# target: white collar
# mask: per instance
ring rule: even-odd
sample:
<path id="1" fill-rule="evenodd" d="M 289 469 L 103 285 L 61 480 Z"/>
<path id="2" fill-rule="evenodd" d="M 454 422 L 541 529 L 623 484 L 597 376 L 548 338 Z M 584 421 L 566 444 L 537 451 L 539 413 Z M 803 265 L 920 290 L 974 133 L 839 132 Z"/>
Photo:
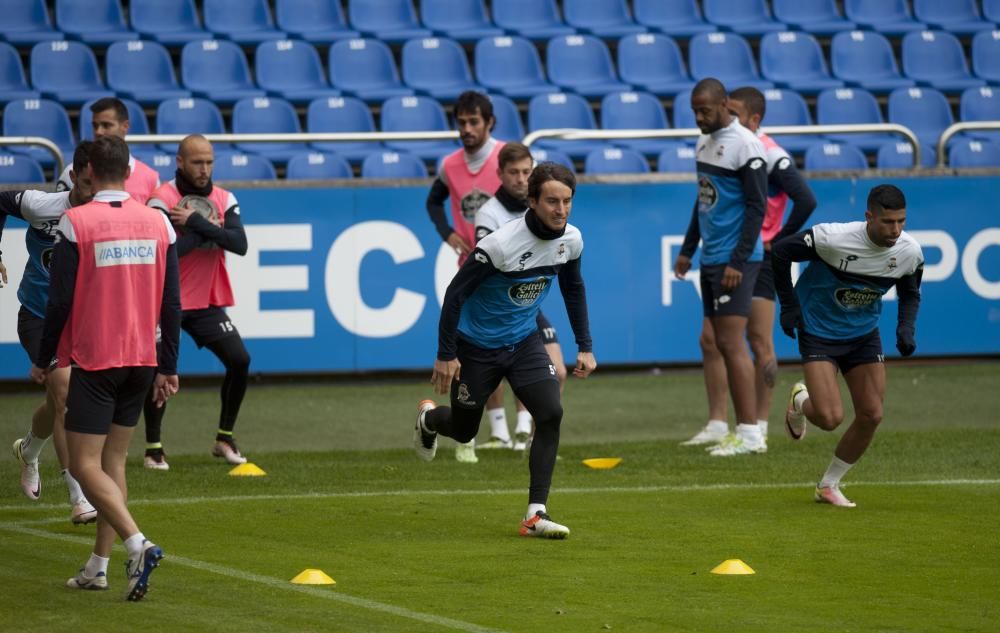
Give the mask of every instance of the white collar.
<path id="1" fill-rule="evenodd" d="M 93 200 L 97 202 L 119 202 L 124 201 L 130 198 L 130 194 L 128 192 L 120 190 L 101 190 L 94 196 Z"/>

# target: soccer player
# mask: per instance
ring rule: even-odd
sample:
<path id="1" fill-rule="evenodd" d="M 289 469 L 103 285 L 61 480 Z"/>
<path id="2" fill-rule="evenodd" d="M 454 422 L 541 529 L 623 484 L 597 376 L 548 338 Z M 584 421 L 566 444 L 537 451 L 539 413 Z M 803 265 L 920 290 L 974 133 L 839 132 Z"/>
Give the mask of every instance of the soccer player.
<path id="1" fill-rule="evenodd" d="M 56 228 L 63 214 L 70 208 L 88 203 L 94 194 L 89 174 L 85 170 L 89 160 L 90 141 L 83 141 L 75 149 L 69 177 L 77 184 L 70 192 L 49 193 L 33 190 L 0 192 L 0 230 L 7 216 L 18 218 L 30 224 L 25 236 L 28 259 L 17 293 L 21 306 L 18 313 L 18 337 L 30 361 L 34 362 L 40 345 L 49 290 L 49 267 L 56 237 Z M 69 381 L 70 367 L 61 367 L 49 371 L 46 382 L 46 399 L 34 412 L 31 425 L 24 437 L 14 441 L 13 451 L 21 466 L 21 489 L 29 499 L 38 500 L 41 494 L 42 484 L 38 468 L 38 458 L 48 438 L 52 436 L 62 475 L 68 489 L 71 508 L 70 521 L 75 524 L 86 524 L 96 520 L 97 513 L 70 472 L 64 427 L 65 405 Z"/>
<path id="2" fill-rule="evenodd" d="M 495 123 L 491 100 L 484 94 L 473 90 L 460 94 L 453 107 L 462 147 L 444 158 L 439 171 L 426 200 L 427 211 L 442 239 L 457 252 L 459 267 L 463 264 L 475 244 L 474 223 L 475 213 L 501 185 L 497 172 L 499 152 L 504 144 L 490 136 Z M 500 389 L 490 400 L 491 419 L 496 417 L 505 428 L 507 424 L 503 406 L 503 393 Z M 475 443 L 474 439 L 456 448 L 456 459 L 461 462 L 476 463 Z M 443 203 L 450 198 L 451 224 L 446 217 Z"/>
<path id="3" fill-rule="evenodd" d="M 211 179 L 214 160 L 213 146 L 202 135 L 190 135 L 183 140 L 178 149 L 176 178 L 164 184 L 155 191 L 148 205 L 167 214 L 178 232 L 177 250 L 179 258 L 182 313 L 181 328 L 191 336 L 199 348 L 206 347 L 222 362 L 226 370 L 221 390 L 221 407 L 219 425 L 212 453 L 233 465 L 247 462 L 238 449 L 233 432 L 247 387 L 250 358 L 239 332 L 223 309 L 235 304 L 225 261 L 225 251 L 243 256 L 247 251 L 247 240 L 236 197 L 230 192 L 214 184 Z M 161 440 L 161 428 L 165 407 L 157 407 L 148 400 L 144 412 L 146 423 L 146 467 L 166 469 L 166 461 Z M 190 204 L 180 204 L 185 196 L 195 196 L 206 199 L 213 212 L 207 217 L 195 212 Z"/>
<path id="4" fill-rule="evenodd" d="M 754 365 L 748 352 L 745 339 L 753 292 L 763 255 L 760 233 L 766 204 L 767 176 L 765 149 L 761 141 L 728 112 L 726 90 L 717 79 L 707 78 L 698 82 L 692 92 L 691 106 L 701 133 L 696 146 L 696 163 L 699 188 L 690 223 L 674 267 L 675 277 L 683 280 L 691 266 L 691 258 L 702 240 L 700 283 L 704 314 L 723 360 L 738 425 L 735 439 L 712 449 L 712 455 L 730 455 L 766 452 L 766 445 L 756 420 Z"/>
<path id="5" fill-rule="evenodd" d="M 769 187 L 766 210 L 761 231 L 764 254 L 754 288 L 748 325 L 748 337 L 754 359 L 755 379 L 756 419 L 766 443 L 768 433 L 768 421 L 777 369 L 773 343 L 775 296 L 770 250 L 772 242 L 799 231 L 816 207 L 816 197 L 786 151 L 759 129 L 766 110 L 766 100 L 760 91 L 752 87 L 742 87 L 730 92 L 727 107 L 742 125 L 757 135 L 765 147 Z M 710 322 L 705 318 L 700 342 L 703 355 L 703 369 L 709 408 L 709 421 L 701 431 L 682 445 L 698 445 L 723 442 L 730 435 L 726 414 L 728 389 L 724 359 L 716 346 Z M 793 204 L 786 224 L 782 225 L 789 199 Z"/>
<path id="6" fill-rule="evenodd" d="M 520 535 L 562 539 L 569 535 L 570 529 L 550 519 L 546 505 L 557 455 L 562 411 L 559 380 L 537 330 L 536 315 L 557 276 L 579 350 L 573 374 L 584 379 L 596 368 L 590 335 L 584 283 L 581 274 L 582 237 L 579 230 L 568 223 L 575 189 L 575 177 L 566 167 L 545 162 L 534 169 L 528 184 L 529 210 L 522 219 L 509 222 L 481 240 L 446 291 L 439 327 L 438 352 L 431 381 L 439 394 L 450 393 L 450 406 L 437 407 L 432 400 L 419 403 L 413 443 L 418 457 L 429 462 L 436 454 L 438 434 L 464 442 L 476 437 L 487 397 L 505 377 L 534 419 L 536 429 L 529 456 L 530 486 L 527 512 L 520 526 Z"/>
<path id="7" fill-rule="evenodd" d="M 527 147 L 519 143 L 512 142 L 506 144 L 499 152 L 498 173 L 501 183 L 494 196 L 481 206 L 475 217 L 475 237 L 477 242 L 507 223 L 522 218 L 528 209 L 527 196 L 528 182 L 535 162 Z M 479 448 L 511 448 L 522 451 L 526 449 L 533 430 L 531 415 L 520 401 L 516 401 L 518 420 L 512 442 L 503 407 L 503 387 L 499 387 L 487 402 L 487 412 L 491 426 L 491 439 Z M 540 310 L 536 318 L 539 332 L 554 367 L 562 389 L 567 377 L 565 364 L 555 329 Z M 499 393 L 499 409 L 490 409 L 497 395 Z"/>
<path id="8" fill-rule="evenodd" d="M 855 418 L 836 447 L 832 461 L 816 487 L 815 501 L 841 507 L 856 507 L 839 488 L 841 480 L 866 451 L 882 418 L 885 389 L 885 364 L 878 325 L 884 294 L 895 286 L 899 302 L 896 347 L 905 358 L 916 350 L 915 329 L 924 259 L 919 244 L 903 230 L 906 219 L 905 195 L 896 186 L 885 184 L 874 187 L 869 193 L 864 222 L 818 224 L 806 231 L 781 239 L 773 248 L 775 283 L 781 306 L 780 323 L 783 331 L 793 339 L 797 333 L 805 380 L 792 386 L 786 418 L 786 429 L 792 438 L 799 441 L 806 433 L 806 420 L 830 432 L 843 422 L 844 412 L 836 377 L 838 369 L 842 373 L 854 404 Z M 793 288 L 791 277 L 791 261 L 810 262 Z"/>
<path id="9" fill-rule="evenodd" d="M 161 549 L 146 539 L 126 507 L 126 462 L 128 445 L 147 392 L 153 383 L 161 403 L 178 390 L 176 363 L 179 334 L 180 308 L 175 233 L 166 218 L 134 200 L 123 190 L 128 171 L 128 148 L 122 139 L 107 137 L 94 140 L 86 170 L 98 191 L 91 203 L 68 210 L 59 222 L 57 240 L 52 257 L 50 288 L 44 331 L 31 376 L 41 383 L 52 365 L 72 364 L 65 422 L 71 468 L 99 512 L 94 551 L 79 573 L 67 581 L 68 588 L 107 589 L 107 567 L 116 535 L 122 539 L 126 550 L 127 600 L 141 600 L 147 592 L 149 577 L 163 556 Z M 157 353 L 156 334 L 158 322 L 162 331 L 162 344 Z"/>

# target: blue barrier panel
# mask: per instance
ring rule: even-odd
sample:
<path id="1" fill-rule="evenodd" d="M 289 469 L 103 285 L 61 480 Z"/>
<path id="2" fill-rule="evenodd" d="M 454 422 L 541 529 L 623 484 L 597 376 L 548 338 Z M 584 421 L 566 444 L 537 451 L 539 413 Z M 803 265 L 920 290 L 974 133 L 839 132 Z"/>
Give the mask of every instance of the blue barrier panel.
<path id="1" fill-rule="evenodd" d="M 238 305 L 229 314 L 247 341 L 255 372 L 308 372 L 430 368 L 435 355 L 439 304 L 456 264 L 454 253 L 443 244 L 423 211 L 424 187 L 396 188 L 281 189 L 237 190 L 251 248 L 246 256 L 228 259 Z M 596 356 L 601 364 L 698 362 L 701 307 L 695 274 L 686 281 L 673 280 L 671 269 L 690 217 L 696 187 L 692 184 L 580 185 L 571 221 L 583 231 L 585 246 L 583 262 Z M 909 198 L 908 229 L 924 247 L 927 262 L 917 336 L 919 355 L 1000 354 L 1000 225 L 989 202 L 997 189 L 997 180 L 983 177 L 941 178 L 895 179 Z M 17 342 L 15 288 L 24 265 L 23 225 L 11 220 L 3 238 L 4 260 L 11 275 L 10 286 L 0 290 L 0 379 L 26 377 L 29 361 Z M 868 191 L 879 179 L 813 181 L 820 206 L 811 222 L 861 220 Z M 208 351 L 198 351 L 185 335 L 182 346 L 180 371 L 191 374 L 216 373 L 223 369 Z M 569 363 L 577 352 L 557 289 L 547 298 L 544 310 L 557 329 Z M 895 301 L 886 302 L 882 324 L 886 353 L 894 354 Z M 797 348 L 778 330 L 775 336 L 779 358 L 797 359 Z"/>

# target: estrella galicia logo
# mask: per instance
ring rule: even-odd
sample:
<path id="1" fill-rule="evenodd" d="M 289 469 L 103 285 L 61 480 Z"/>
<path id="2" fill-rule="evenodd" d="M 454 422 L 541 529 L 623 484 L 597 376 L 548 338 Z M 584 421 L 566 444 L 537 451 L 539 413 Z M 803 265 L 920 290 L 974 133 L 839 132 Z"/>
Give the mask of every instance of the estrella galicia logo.
<path id="1" fill-rule="evenodd" d="M 540 277 L 534 280 L 526 282 L 514 284 L 508 290 L 508 296 L 513 303 L 519 306 L 529 306 L 535 303 L 545 291 L 549 284 L 549 279 L 544 277 Z"/>
<path id="2" fill-rule="evenodd" d="M 531 258 L 533 254 L 530 250 L 520 256 L 518 264 L 518 270 L 524 270 L 527 260 Z"/>
<path id="3" fill-rule="evenodd" d="M 698 193 L 699 211 L 705 213 L 711 211 L 715 206 L 719 196 L 713 181 L 708 176 L 699 176 L 699 189 Z"/>
<path id="4" fill-rule="evenodd" d="M 463 217 L 467 222 L 473 222 L 477 211 L 491 196 L 478 189 L 473 189 L 463 197 L 460 204 Z"/>
<path id="5" fill-rule="evenodd" d="M 882 295 L 879 291 L 869 288 L 839 288 L 834 292 L 835 299 L 840 306 L 846 310 L 855 310 L 867 307 L 881 299 Z"/>

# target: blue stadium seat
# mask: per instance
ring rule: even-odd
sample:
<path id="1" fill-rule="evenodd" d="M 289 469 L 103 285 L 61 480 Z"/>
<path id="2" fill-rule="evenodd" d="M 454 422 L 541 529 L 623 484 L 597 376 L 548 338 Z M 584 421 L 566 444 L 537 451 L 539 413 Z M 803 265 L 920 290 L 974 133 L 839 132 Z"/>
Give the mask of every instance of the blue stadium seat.
<path id="1" fill-rule="evenodd" d="M 718 78 L 728 89 L 740 86 L 752 86 L 762 90 L 774 87 L 773 82 L 761 80 L 749 45 L 743 37 L 737 34 L 720 32 L 693 36 L 689 45 L 689 68 L 694 79 L 699 80 L 710 77 Z"/>
<path id="2" fill-rule="evenodd" d="M 694 115 L 691 106 L 691 94 L 692 90 L 688 89 L 676 95 L 673 100 L 672 109 L 672 121 L 674 129 L 693 129 L 697 127 Z"/>
<path id="3" fill-rule="evenodd" d="M 963 92 L 960 101 L 960 120 L 964 122 L 987 121 L 1000 121 L 1000 88 L 996 88 L 988 87 L 970 88 Z M 965 134 L 979 138 L 985 138 L 1000 143 L 1000 130 L 974 130 Z"/>
<path id="4" fill-rule="evenodd" d="M 286 169 L 286 180 L 314 180 L 337 179 L 353 179 L 353 171 L 348 161 L 343 157 L 334 153 L 324 152 L 310 152 L 295 156 L 289 162 Z"/>
<path id="5" fill-rule="evenodd" d="M 255 71 L 258 85 L 272 95 L 280 97 L 297 104 L 308 103 L 315 99 L 339 96 L 340 92 L 329 86 L 318 52 L 312 44 L 302 41 L 279 40 L 260 43 L 257 47 L 255 54 Z"/>
<path id="6" fill-rule="evenodd" d="M 607 47 L 602 40 L 590 35 L 571 35 L 551 39 L 547 45 L 546 64 L 551 81 L 565 90 L 571 90 L 587 97 L 599 97 L 612 92 L 631 90 L 630 85 L 619 82 Z"/>
<path id="7" fill-rule="evenodd" d="M 646 27 L 635 23 L 630 15 L 627 3 L 623 0 L 563 0 L 563 7 L 566 23 L 579 31 L 590 33 L 601 38 L 618 38 L 639 33 L 646 32 Z"/>
<path id="8" fill-rule="evenodd" d="M 696 163 L 695 146 L 675 141 L 671 145 L 660 153 L 657 159 L 657 171 L 664 173 L 694 173 L 696 170 Z"/>
<path id="9" fill-rule="evenodd" d="M 464 43 L 477 41 L 484 38 L 501 36 L 505 33 L 490 22 L 483 0 L 422 0 L 420 8 L 423 24 L 436 33 Z"/>
<path id="10" fill-rule="evenodd" d="M 244 98 L 261 97 L 267 96 L 265 92 L 255 87 L 251 78 L 247 59 L 239 45 L 227 40 L 207 40 L 187 43 L 183 48 L 181 55 L 181 73 L 184 86 L 200 97 L 204 97 L 221 104 L 230 104 Z"/>
<path id="11" fill-rule="evenodd" d="M 386 132 L 429 131 L 446 131 L 450 130 L 447 117 L 441 105 L 434 98 L 410 96 L 406 97 L 396 97 L 386 100 L 381 106 L 381 131 Z M 443 141 L 386 141 L 386 146 L 392 150 L 410 152 L 425 160 L 437 160 L 459 148 L 457 141 L 441 140 Z"/>
<path id="12" fill-rule="evenodd" d="M 398 44 L 414 38 L 432 37 L 432 32 L 420 26 L 411 0 L 348 0 L 348 13 L 351 26 L 362 33 L 366 37 L 372 37 L 390 44 Z"/>
<path id="13" fill-rule="evenodd" d="M 276 0 L 275 14 L 278 27 L 296 37 L 317 44 L 330 44 L 341 39 L 353 39 L 361 37 L 360 32 L 349 28 L 339 0 Z"/>
<path id="14" fill-rule="evenodd" d="M 161 150 L 151 150 L 146 146 L 137 146 L 132 150 L 132 154 L 137 158 L 157 172 L 162 183 L 174 179 L 176 170 L 176 152 L 168 152 Z"/>
<path id="15" fill-rule="evenodd" d="M 530 100 L 528 110 L 528 131 L 532 132 L 541 129 L 567 128 L 596 129 L 596 121 L 589 105 L 583 97 L 570 93 L 555 93 L 544 95 L 538 95 Z M 561 151 L 575 159 L 581 159 L 591 151 L 605 146 L 604 141 L 588 140 L 575 140 L 571 141 L 545 138 L 536 142 L 541 149 Z"/>
<path id="16" fill-rule="evenodd" d="M 825 143 L 813 146 L 806 151 L 805 158 L 805 170 L 812 171 L 859 170 L 868 169 L 867 159 L 860 149 L 852 145 L 833 143 Z"/>
<path id="17" fill-rule="evenodd" d="M 766 110 L 762 125 L 766 128 L 770 126 L 808 126 L 813 125 L 813 120 L 806 103 L 802 96 L 795 91 L 778 89 L 764 90 Z M 773 139 L 787 151 L 793 153 L 799 153 L 803 152 L 813 145 L 826 141 L 823 137 L 818 135 L 771 135 Z"/>
<path id="18" fill-rule="evenodd" d="M 136 101 L 126 98 L 119 98 L 128 110 L 129 122 L 129 135 L 148 134 L 150 130 L 147 117 L 143 108 Z M 92 140 L 94 137 L 92 124 L 93 114 L 90 109 L 91 105 L 97 100 L 91 100 L 81 105 L 79 115 L 78 138 L 82 140 Z"/>
<path id="19" fill-rule="evenodd" d="M 211 39 L 212 35 L 201 27 L 193 0 L 159 0 L 155 2 L 131 2 L 130 7 L 130 16 L 132 27 L 146 38 L 153 39 L 167 46 L 181 46 L 191 41 Z"/>
<path id="20" fill-rule="evenodd" d="M 986 81 L 971 76 L 961 44 L 953 34 L 942 31 L 924 31 L 910 33 L 904 36 L 902 46 L 902 64 L 905 74 L 923 86 L 933 87 L 947 93 L 958 93 L 966 89 L 985 85 Z"/>
<path id="21" fill-rule="evenodd" d="M 149 41 L 115 42 L 108 48 L 105 63 L 105 69 L 108 85 L 115 92 L 144 104 L 154 104 L 166 99 L 191 97 L 190 91 L 181 89 L 177 83 L 173 63 L 167 50 L 160 43 Z"/>
<path id="22" fill-rule="evenodd" d="M 71 37 L 89 44 L 105 45 L 117 41 L 138 39 L 138 34 L 127 28 L 119 0 L 55 0 L 55 19 L 57 28 Z"/>
<path id="23" fill-rule="evenodd" d="M 646 173 L 650 171 L 648 162 L 639 152 L 627 148 L 609 147 L 594 150 L 587 154 L 584 165 L 584 172 L 588 174 L 615 174 Z"/>
<path id="24" fill-rule="evenodd" d="M 889 95 L 888 106 L 888 120 L 910 128 L 917 136 L 921 143 L 928 144 L 936 147 L 941 134 L 946 128 L 954 123 L 952 112 L 946 97 L 938 90 L 931 88 L 896 89 Z"/>
<path id="25" fill-rule="evenodd" d="M 659 95 L 674 95 L 679 92 L 692 88 L 694 84 L 687 72 L 680 50 L 676 43 L 670 36 L 652 33 L 644 33 L 624 37 L 619 41 L 617 49 L 618 68 L 622 80 L 649 92 Z"/>
<path id="26" fill-rule="evenodd" d="M 366 158 L 362 164 L 361 173 L 362 178 L 369 179 L 406 179 L 427 178 L 428 174 L 426 166 L 420 158 L 412 154 L 405 152 L 384 151 L 372 154 Z"/>
<path id="27" fill-rule="evenodd" d="M 972 44 L 972 67 L 975 75 L 988 81 L 995 85 L 1000 83 L 1000 30 L 980 32 L 973 37 Z"/>
<path id="28" fill-rule="evenodd" d="M 853 21 L 864 27 L 870 28 L 888 35 L 899 36 L 911 31 L 925 30 L 928 25 L 915 21 L 910 15 L 906 0 L 844 0 L 845 12 L 848 19 Z"/>
<path id="29" fill-rule="evenodd" d="M 476 76 L 479 82 L 492 92 L 498 92 L 515 99 L 527 99 L 539 94 L 558 92 L 557 87 L 546 81 L 538 53 L 534 45 L 526 39 L 516 36 L 509 36 L 479 39 L 475 47 L 475 62 Z"/>
<path id="30" fill-rule="evenodd" d="M 306 128 L 309 133 L 367 133 L 376 131 L 370 108 L 361 100 L 351 97 L 336 97 L 325 99 L 319 99 L 310 103 L 307 111 Z M 361 162 L 369 155 L 386 149 L 381 143 L 375 142 L 353 141 L 349 142 L 314 142 L 311 147 L 324 152 L 333 152 L 353 162 Z"/>
<path id="31" fill-rule="evenodd" d="M 982 9 L 984 18 L 993 23 L 1000 23 L 1000 0 L 982 0 Z"/>
<path id="32" fill-rule="evenodd" d="M 657 98 L 647 92 L 620 92 L 606 95 L 601 103 L 601 128 L 606 130 L 619 129 L 651 129 L 664 130 L 670 127 L 663 107 Z M 667 139 L 625 139 L 612 141 L 615 145 L 625 147 L 653 157 L 658 154 L 672 142 Z"/>
<path id="33" fill-rule="evenodd" d="M 807 33 L 783 32 L 766 34 L 761 40 L 760 49 L 760 65 L 763 76 L 783 87 L 787 87 L 805 94 L 815 94 L 825 89 L 843 87 L 844 83 L 830 76 L 820 45 L 812 35 Z"/>
<path id="34" fill-rule="evenodd" d="M 994 29 L 996 25 L 981 19 L 975 0 L 950 0 L 946 3 L 939 0 L 913 0 L 913 8 L 916 19 L 926 23 L 933 27 L 961 35 L 972 35 L 980 31 Z"/>
<path id="35" fill-rule="evenodd" d="M 492 133 L 495 138 L 506 141 L 519 141 L 526 135 L 518 108 L 510 98 L 500 95 L 491 94 L 489 97 L 492 103 L 496 123 Z"/>
<path id="36" fill-rule="evenodd" d="M 65 104 L 76 105 L 91 99 L 112 95 L 101 80 L 95 55 L 87 45 L 74 41 L 52 41 L 38 43 L 32 47 L 30 58 L 30 74 L 33 87 L 42 93 L 44 97 L 57 100 Z"/>
<path id="37" fill-rule="evenodd" d="M 530 149 L 531 154 L 536 163 L 551 162 L 563 165 L 575 173 L 575 166 L 573 160 L 565 153 L 555 150 L 548 150 L 532 146 Z"/>
<path id="38" fill-rule="evenodd" d="M 862 31 L 851 31 L 836 34 L 832 39 L 830 58 L 834 76 L 847 82 L 851 85 L 858 86 L 877 93 L 886 93 L 897 88 L 914 86 L 915 82 L 900 75 L 894 54 L 888 40 L 881 34 Z"/>
<path id="39" fill-rule="evenodd" d="M 906 141 L 889 141 L 879 147 L 876 159 L 876 166 L 880 169 L 908 169 L 913 167 L 913 147 Z M 932 146 L 921 144 L 921 167 L 935 167 L 935 151 Z"/>
<path id="40" fill-rule="evenodd" d="M 15 100 L 32 99 L 37 99 L 42 96 L 38 91 L 32 90 L 28 87 L 24 71 L 19 53 L 10 44 L 0 43 L 0 104 Z"/>
<path id="41" fill-rule="evenodd" d="M 987 140 L 970 140 L 964 139 L 949 146 L 948 165 L 954 168 L 995 168 L 1000 167 L 1000 144 Z"/>
<path id="42" fill-rule="evenodd" d="M 708 21 L 728 30 L 745 35 L 759 36 L 768 33 L 788 30 L 787 26 L 774 20 L 770 15 L 764 0 L 703 0 L 703 4 L 705 16 Z"/>
<path id="43" fill-rule="evenodd" d="M 157 107 L 156 118 L 156 134 L 220 134 L 226 131 L 220 110 L 214 103 L 208 100 L 199 98 L 165 100 Z M 173 142 L 159 145 L 164 151 L 176 153 L 178 144 Z M 212 143 L 217 148 L 221 148 L 222 144 Z"/>
<path id="44" fill-rule="evenodd" d="M 841 31 L 857 30 L 857 25 L 843 18 L 838 10 L 836 0 L 773 0 L 772 8 L 776 19 L 792 26 L 799 30 L 816 35 L 831 35 Z"/>
<path id="45" fill-rule="evenodd" d="M 45 182 L 44 173 L 40 164 L 32 158 L 22 154 L 0 153 L 0 184 L 33 184 Z"/>
<path id="46" fill-rule="evenodd" d="M 264 97 L 242 99 L 234 105 L 232 119 L 232 133 L 239 134 L 282 133 L 301 133 L 301 127 L 294 107 L 285 99 Z M 276 163 L 286 163 L 293 156 L 308 152 L 307 145 L 300 143 L 244 143 L 236 143 L 236 148 L 244 152 L 259 154 Z"/>
<path id="47" fill-rule="evenodd" d="M 473 80 L 465 52 L 456 41 L 446 38 L 421 38 L 407 41 L 402 50 L 402 76 L 405 84 L 422 94 L 426 94 L 442 101 L 452 101 L 460 94 L 469 90 L 485 91 L 483 87 L 476 84 Z"/>
<path id="48" fill-rule="evenodd" d="M 287 39 L 288 35 L 274 27 L 269 5 L 267 0 L 203 0 L 203 14 L 206 28 L 218 37 L 226 38 L 242 45 L 254 45 L 266 41 Z"/>
<path id="49" fill-rule="evenodd" d="M 493 19 L 497 26 L 531 40 L 548 40 L 555 37 L 573 34 L 574 30 L 566 25 L 560 17 L 555 0 L 505 0 L 492 3 Z"/>
<path id="50" fill-rule="evenodd" d="M 65 161 L 71 160 L 75 146 L 75 141 L 67 112 L 60 103 L 45 99 L 31 99 L 8 102 L 3 111 L 3 136 L 38 136 L 46 138 L 56 144 L 61 151 Z M 46 149 L 36 146 L 12 146 L 7 149 L 13 153 L 28 155 L 46 167 L 53 166 L 55 161 L 51 153 Z"/>
<path id="51" fill-rule="evenodd" d="M 273 164 L 265 157 L 256 154 L 227 150 L 215 151 L 215 159 L 212 174 L 213 181 L 239 181 L 262 180 L 273 180 L 277 177 Z"/>
<path id="52" fill-rule="evenodd" d="M 61 40 L 65 37 L 63 33 L 52 28 L 45 0 L 0 0 L 0 13 L 3 17 L 0 27 L 0 37 L 15 46 L 25 46 L 44 41 Z"/>
<path id="53" fill-rule="evenodd" d="M 846 88 L 828 90 L 820 93 L 817 99 L 817 123 L 822 125 L 884 123 L 883 116 L 875 97 L 867 90 Z M 832 140 L 852 144 L 869 151 L 877 150 L 883 143 L 895 137 L 884 134 L 872 133 L 861 133 L 859 134 L 834 134 L 826 135 Z"/>
<path id="54" fill-rule="evenodd" d="M 635 18 L 637 22 L 661 33 L 680 39 L 686 39 L 698 34 L 717 31 L 717 27 L 706 22 L 702 17 L 698 4 L 695 0 L 634 0 L 634 8 Z"/>
<path id="55" fill-rule="evenodd" d="M 401 84 L 398 71 L 391 52 L 386 44 L 378 40 L 370 39 L 339 40 L 330 47 L 328 63 L 331 83 L 334 87 L 368 102 L 379 102 L 391 97 L 413 95 L 414 91 Z"/>

